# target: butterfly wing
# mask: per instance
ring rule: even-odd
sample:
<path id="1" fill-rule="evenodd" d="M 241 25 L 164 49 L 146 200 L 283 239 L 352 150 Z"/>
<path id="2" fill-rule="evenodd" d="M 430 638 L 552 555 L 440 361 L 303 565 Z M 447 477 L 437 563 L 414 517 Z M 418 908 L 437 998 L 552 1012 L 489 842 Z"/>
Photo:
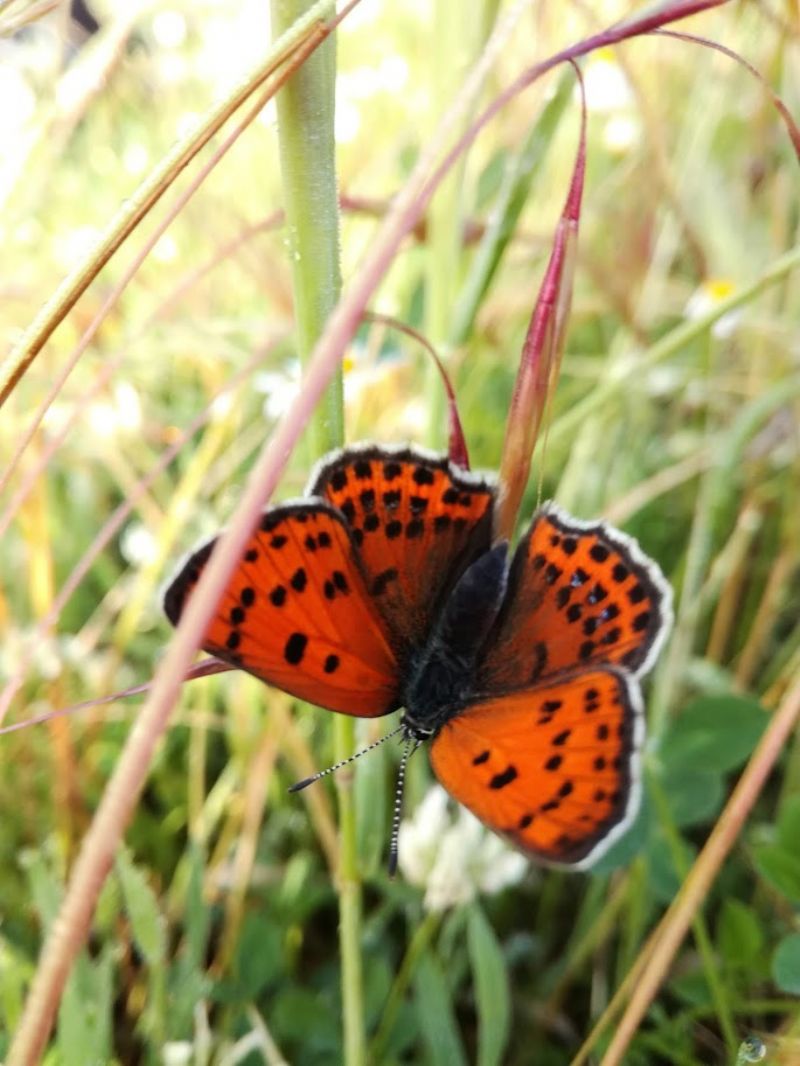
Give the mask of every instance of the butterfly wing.
<path id="1" fill-rule="evenodd" d="M 444 787 L 488 826 L 542 862 L 579 868 L 589 867 L 631 823 L 639 804 L 639 750 L 644 735 L 638 682 L 623 671 L 605 667 L 567 676 L 551 683 L 471 705 L 444 724 L 431 744 L 432 767 Z"/>
<path id="2" fill-rule="evenodd" d="M 334 711 L 365 717 L 382 715 L 398 708 L 398 665 L 386 631 L 367 588 L 347 526 L 340 514 L 319 500 L 284 506 L 265 513 L 245 550 L 214 615 L 201 647 L 205 650 L 291 694 Z M 166 590 L 164 605 L 169 620 L 176 625 L 193 587 L 197 583 L 215 542 L 211 541 L 191 556 Z"/>
<path id="3" fill-rule="evenodd" d="M 394 450 L 367 445 L 350 448 L 326 458 L 311 480 L 307 494 L 321 497 L 339 509 L 349 526 L 367 577 L 367 586 L 393 638 L 393 644 L 402 659 L 408 651 L 421 647 L 427 640 L 444 599 L 471 562 L 490 547 L 494 489 L 484 479 L 456 467 L 445 458 L 409 448 Z"/>
<path id="4" fill-rule="evenodd" d="M 565 671 L 604 665 L 620 665 L 638 677 L 651 666 L 671 625 L 671 590 L 656 563 L 645 556 L 634 540 L 602 523 L 581 523 L 550 503 L 539 511 L 517 549 L 509 575 L 507 597 L 478 672 L 476 691 L 494 694 L 521 689 Z"/>

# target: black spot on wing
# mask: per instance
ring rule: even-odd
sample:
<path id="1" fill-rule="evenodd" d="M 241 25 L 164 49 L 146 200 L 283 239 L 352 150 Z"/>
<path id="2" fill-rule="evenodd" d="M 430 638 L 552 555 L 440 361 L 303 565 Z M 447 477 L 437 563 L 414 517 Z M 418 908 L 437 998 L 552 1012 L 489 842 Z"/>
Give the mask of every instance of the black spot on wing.
<path id="1" fill-rule="evenodd" d="M 503 771 L 494 775 L 489 782 L 489 787 L 496 790 L 503 788 L 514 781 L 518 777 L 518 773 L 513 764 L 509 764 L 509 766 Z"/>
<path id="2" fill-rule="evenodd" d="M 307 636 L 299 631 L 291 634 L 286 642 L 284 650 L 284 659 L 291 665 L 298 665 L 303 659 L 308 641 Z"/>

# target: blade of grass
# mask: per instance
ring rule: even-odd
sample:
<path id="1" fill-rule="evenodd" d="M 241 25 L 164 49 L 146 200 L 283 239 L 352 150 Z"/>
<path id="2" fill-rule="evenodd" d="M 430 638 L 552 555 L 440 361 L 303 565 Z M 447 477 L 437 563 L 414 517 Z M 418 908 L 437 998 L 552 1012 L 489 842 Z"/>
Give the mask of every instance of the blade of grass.
<path id="1" fill-rule="evenodd" d="M 426 332 L 435 346 L 442 351 L 451 332 L 451 324 L 461 266 L 464 202 L 465 152 L 438 186 L 427 216 L 428 223 L 425 289 Z M 484 29 L 483 18 L 458 18 L 453 0 L 437 0 L 432 4 L 434 37 L 438 48 L 430 53 L 433 96 L 431 112 L 434 116 L 443 113 L 449 100 L 471 66 L 485 41 L 477 35 Z M 429 396 L 427 438 L 431 446 L 438 448 L 442 445 L 444 414 L 441 391 L 436 387 L 436 367 L 427 366 L 425 394 Z M 473 7 L 483 8 L 483 0 L 477 0 Z"/>
<path id="2" fill-rule="evenodd" d="M 698 910 L 692 919 L 693 934 L 701 959 L 704 975 L 724 1038 L 727 1052 L 729 1056 L 734 1054 L 739 1041 L 737 1035 L 727 988 L 718 969 L 718 963 L 713 950 L 711 936 L 702 910 Z M 678 878 L 683 882 L 688 874 L 682 838 L 674 821 L 667 796 L 658 775 L 652 774 L 649 781 L 649 790 L 668 844 L 673 867 Z"/>
<path id="3" fill-rule="evenodd" d="M 517 224 L 573 92 L 574 82 L 571 72 L 566 71 L 562 76 L 554 95 L 546 104 L 519 151 L 508 167 L 488 224 L 474 257 L 467 277 L 459 292 L 452 318 L 451 342 L 457 345 L 464 344 L 469 336 L 478 310 L 494 278 L 510 241 L 516 230 Z"/>
<path id="4" fill-rule="evenodd" d="M 646 351 L 638 354 L 635 361 L 618 367 L 615 374 L 597 383 L 589 393 L 554 422 L 548 433 L 548 439 L 553 442 L 575 433 L 590 415 L 602 409 L 620 393 L 630 388 L 630 372 L 640 375 L 647 369 L 669 358 L 700 337 L 728 313 L 753 301 L 757 296 L 783 281 L 800 263 L 800 247 L 795 247 L 779 257 L 751 283 L 715 305 L 708 313 L 696 319 L 687 320 L 675 327 L 657 341 Z"/>
<path id="5" fill-rule="evenodd" d="M 554 236 L 552 251 L 531 318 L 520 359 L 520 365 L 511 402 L 501 459 L 494 536 L 498 539 L 511 539 L 518 509 L 528 480 L 532 456 L 546 407 L 556 386 L 572 295 L 572 287 L 586 159 L 586 108 L 581 76 L 576 66 L 581 93 L 582 107 L 578 148 L 565 204 Z"/>
<path id="6" fill-rule="evenodd" d="M 306 364 L 340 295 L 341 281 L 339 258 L 339 213 L 334 131 L 336 55 L 334 37 L 330 38 L 299 68 L 277 97 L 279 148 L 292 273 L 298 355 Z M 365 1051 L 362 943 L 362 898 L 352 774 L 342 772 L 334 778 L 338 800 L 339 830 L 338 891 L 344 1061 L 347 1066 L 363 1066 Z M 310 425 L 311 451 L 314 460 L 344 443 L 343 382 L 341 364 L 335 370 Z M 309 0 L 270 0 L 274 32 L 283 33 L 307 10 Z M 333 720 L 335 763 L 346 760 L 355 747 L 355 720 L 338 714 Z M 335 13 L 334 3 L 326 14 Z"/>
<path id="7" fill-rule="evenodd" d="M 703 903 L 724 861 L 734 844 L 775 763 L 783 751 L 800 717 L 800 676 L 795 676 L 792 687 L 772 719 L 732 794 L 730 799 L 673 903 L 656 930 L 654 945 L 646 961 L 639 971 L 628 1006 L 601 1062 L 601 1066 L 619 1066 L 632 1039 L 668 971 L 670 965 L 694 917 Z M 586 1051 L 595 1043 L 597 1034 L 596 1029 L 585 1046 Z"/>

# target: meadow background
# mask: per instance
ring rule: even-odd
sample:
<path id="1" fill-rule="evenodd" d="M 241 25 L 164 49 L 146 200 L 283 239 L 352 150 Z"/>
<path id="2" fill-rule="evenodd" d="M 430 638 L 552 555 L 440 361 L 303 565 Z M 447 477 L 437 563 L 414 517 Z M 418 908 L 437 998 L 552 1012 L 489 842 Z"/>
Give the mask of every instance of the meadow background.
<path id="1" fill-rule="evenodd" d="M 730 58 L 683 41 L 648 37 L 585 58 L 588 163 L 572 314 L 561 371 L 521 515 L 549 496 L 581 517 L 606 516 L 638 538 L 676 588 L 676 631 L 650 681 L 646 803 L 637 824 L 589 876 L 535 869 L 442 802 L 423 756 L 410 764 L 400 878 L 385 871 L 397 752 L 387 746 L 355 765 L 353 787 L 363 986 L 361 1050 L 342 1044 L 338 795 L 330 781 L 291 797 L 287 785 L 335 760 L 334 720 L 235 672 L 187 683 L 99 902 L 88 945 L 70 976 L 45 1061 L 52 1066 L 99 1064 L 533 1063 L 558 1066 L 575 1058 L 696 859 L 744 764 L 800 677 L 800 205 L 797 158 L 767 89 Z M 274 104 L 267 105 L 161 236 L 62 385 L 56 377 L 156 223 L 210 155 L 207 148 L 94 281 L 20 380 L 0 413 L 0 532 L 0 677 L 10 697 L 6 725 L 122 690 L 150 679 L 170 637 L 158 591 L 184 552 L 227 522 L 257 453 L 296 392 L 300 373 L 293 333 L 292 258 L 279 214 L 283 200 Z M 0 4 L 0 327 L 7 352 L 152 169 L 270 47 L 267 3 L 96 3 L 100 32 L 81 40 L 65 5 Z M 520 351 L 571 174 L 581 116 L 573 72 L 559 68 L 505 105 L 437 192 L 425 220 L 400 249 L 370 306 L 422 332 L 447 362 L 475 466 L 496 468 Z M 623 1061 L 638 1065 L 796 1061 L 800 1050 L 800 753 L 796 733 L 783 750 Z M 346 290 L 386 211 L 508 3 L 411 2 L 395 5 L 362 0 L 339 30 L 335 130 L 341 211 L 341 270 Z M 137 697 L 13 731 L 0 737 L 0 1057 L 19 1024 L 24 997 L 79 847 L 137 713 Z M 444 446 L 446 405 L 429 358 L 414 340 L 383 324 L 365 324 L 344 356 L 345 438 Z M 800 114 L 800 29 L 796 4 L 730 3 L 680 25 L 734 49 L 755 66 L 795 117 Z M 631 3 L 525 5 L 479 97 L 482 106 L 532 63 L 638 9 Z M 293 452 L 278 497 L 299 496 L 316 455 L 313 436 Z M 69 593 L 61 595 L 102 529 L 117 514 L 118 526 Z M 47 411 L 18 461 L 15 453 L 38 405 Z M 357 743 L 376 740 L 385 723 L 357 723 Z M 583 1060 L 601 1062 L 606 1032 Z"/>

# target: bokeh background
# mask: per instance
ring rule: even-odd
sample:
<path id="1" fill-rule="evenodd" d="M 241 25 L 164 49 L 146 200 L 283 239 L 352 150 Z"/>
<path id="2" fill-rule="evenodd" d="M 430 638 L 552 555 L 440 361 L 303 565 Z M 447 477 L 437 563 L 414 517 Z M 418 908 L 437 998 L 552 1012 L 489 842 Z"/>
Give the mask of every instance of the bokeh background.
<path id="1" fill-rule="evenodd" d="M 570 334 L 523 514 L 550 495 L 581 517 L 606 516 L 636 536 L 676 586 L 677 631 L 649 685 L 648 795 L 639 821 L 590 876 L 537 870 L 448 804 L 419 755 L 410 766 L 400 877 L 390 882 L 385 867 L 397 753 L 381 748 L 355 769 L 359 859 L 363 881 L 364 1017 L 371 1063 L 569 1063 L 690 868 L 747 757 L 800 670 L 800 306 L 798 161 L 767 89 L 729 58 L 689 43 L 649 37 L 583 59 L 588 109 L 588 166 Z M 185 551 L 226 522 L 254 458 L 299 385 L 274 104 L 268 105 L 162 236 L 56 394 L 0 497 L 0 680 L 18 685 L 7 723 L 118 692 L 150 678 L 169 637 L 158 590 Z M 104 893 L 89 944 L 69 981 L 47 1063 L 320 1063 L 342 1062 L 336 865 L 337 813 L 329 782 L 292 797 L 286 786 L 333 761 L 330 717 L 234 672 L 188 684 Z M 89 14 L 73 5 L 12 1 L 0 6 L 0 332 L 8 350 L 162 157 L 269 48 L 266 2 L 93 3 Z M 446 360 L 476 466 L 496 467 L 519 354 L 571 173 L 581 112 L 573 74 L 557 70 L 504 107 L 437 195 L 427 220 L 399 251 L 372 307 L 422 331 Z M 625 1061 L 635 1064 L 732 1063 L 744 1038 L 758 1036 L 775 1062 L 799 1051 L 800 751 L 795 740 L 786 749 Z M 353 277 L 380 220 L 507 3 L 477 2 L 468 19 L 457 1 L 361 2 L 339 31 L 336 117 L 343 282 Z M 77 848 L 137 712 L 134 697 L 3 735 L 0 756 L 0 1055 L 6 1047 Z M 374 323 L 361 329 L 344 362 L 346 438 L 443 446 L 447 434 L 441 390 L 426 355 L 409 337 Z M 798 8 L 777 1 L 728 5 L 685 24 L 752 62 L 795 117 L 800 113 Z M 0 469 L 4 468 L 89 324 L 170 201 L 169 195 L 100 274 L 30 368 L 0 415 Z M 637 9 L 632 3 L 529 5 L 484 90 L 485 104 L 531 63 Z M 294 453 L 279 495 L 300 495 L 315 457 L 309 444 Z M 489 284 L 475 293 L 475 276 L 499 220 L 510 227 Z M 122 521 L 68 597 L 58 595 L 115 512 Z M 141 491 L 159 459 L 204 410 L 199 429 Z M 376 740 L 384 723 L 358 723 L 360 742 Z"/>

